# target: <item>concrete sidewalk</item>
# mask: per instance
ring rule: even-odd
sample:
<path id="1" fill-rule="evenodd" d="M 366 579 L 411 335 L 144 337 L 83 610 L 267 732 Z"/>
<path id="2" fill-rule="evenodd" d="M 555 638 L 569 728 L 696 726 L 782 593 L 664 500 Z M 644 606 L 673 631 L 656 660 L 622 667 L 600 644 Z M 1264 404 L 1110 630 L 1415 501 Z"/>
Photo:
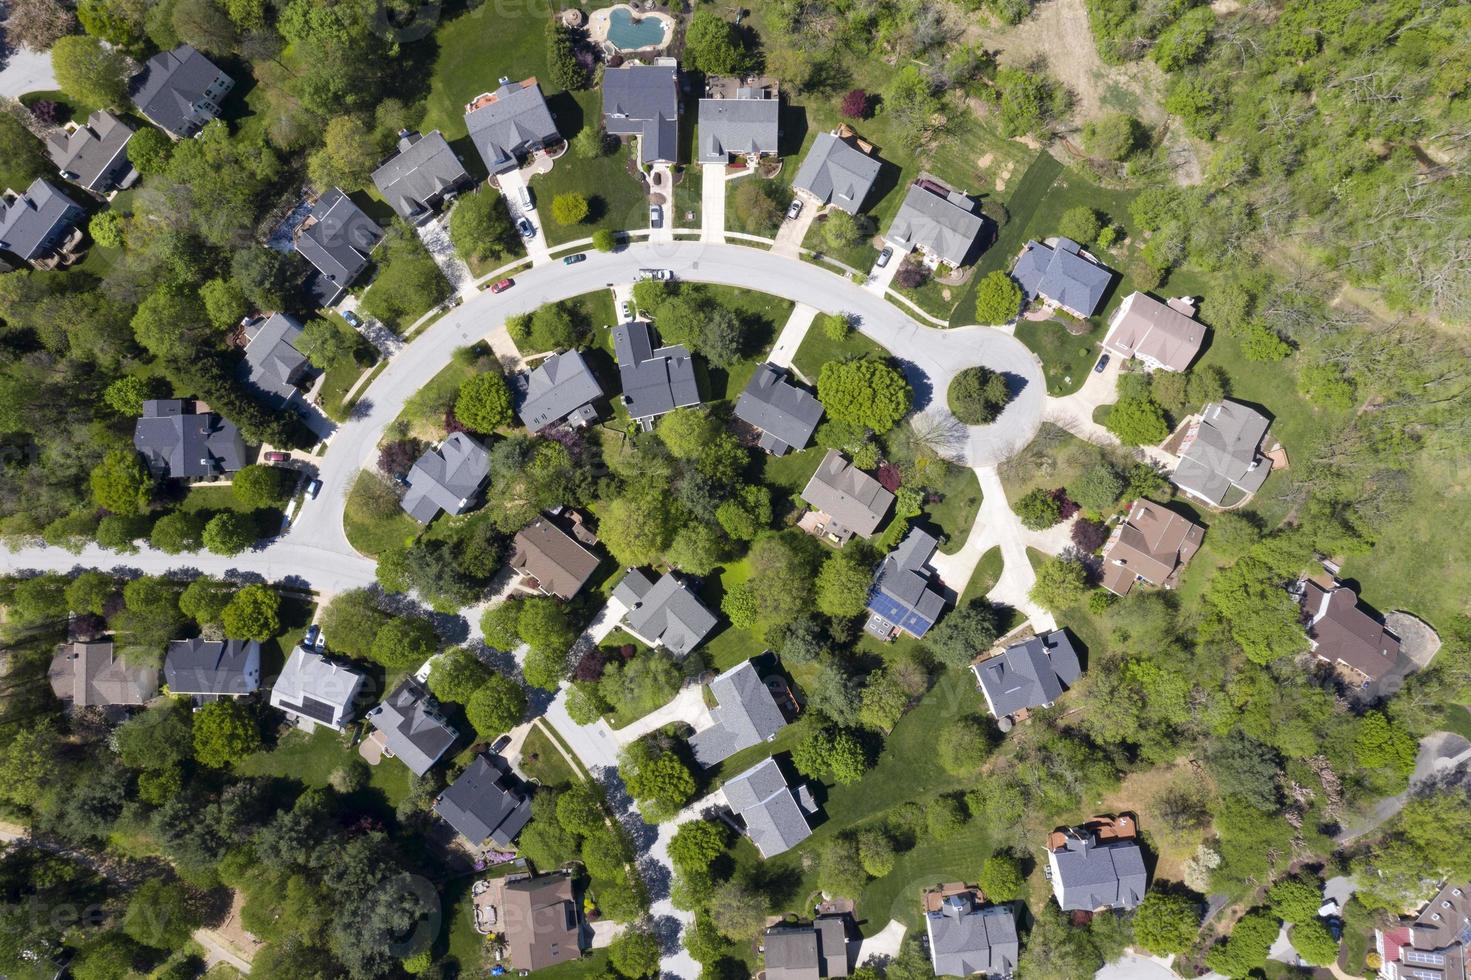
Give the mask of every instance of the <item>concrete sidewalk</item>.
<path id="1" fill-rule="evenodd" d="M 794 356 L 801 345 L 819 312 L 816 308 L 799 302 L 794 307 L 776 340 L 767 358 L 770 363 L 778 367 L 791 368 Z"/>

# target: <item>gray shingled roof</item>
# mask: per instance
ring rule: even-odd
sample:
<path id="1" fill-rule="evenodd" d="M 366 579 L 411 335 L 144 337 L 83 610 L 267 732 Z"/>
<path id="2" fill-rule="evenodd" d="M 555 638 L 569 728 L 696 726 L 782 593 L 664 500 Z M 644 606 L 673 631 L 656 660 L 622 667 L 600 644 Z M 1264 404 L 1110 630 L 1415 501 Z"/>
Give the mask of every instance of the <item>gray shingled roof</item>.
<path id="1" fill-rule="evenodd" d="M 1014 913 L 1009 907 L 995 906 L 976 908 L 968 896 L 958 895 L 945 899 L 940 911 L 926 913 L 926 923 L 933 968 L 936 975 L 966 977 L 979 973 L 985 976 L 1010 976 L 1018 960 L 1019 946 Z"/>
<path id="2" fill-rule="evenodd" d="M 160 672 L 156 664 L 131 665 L 115 657 L 113 641 L 88 643 L 77 642 L 63 645 L 54 657 L 48 671 L 48 679 L 58 699 L 71 702 L 73 707 L 128 705 L 142 705 L 158 693 Z"/>
<path id="3" fill-rule="evenodd" d="M 938 545 L 937 538 L 918 528 L 912 528 L 894 551 L 889 554 L 881 565 L 870 592 L 867 609 L 874 615 L 920 639 L 934 624 L 945 607 L 945 597 L 933 586 L 933 573 L 927 566 Z"/>
<path id="4" fill-rule="evenodd" d="M 781 926 L 768 930 L 764 937 L 764 961 L 767 980 L 818 980 L 822 978 L 841 978 L 849 975 L 846 930 L 841 916 L 820 917 L 810 926 Z"/>
<path id="5" fill-rule="evenodd" d="M 279 709 L 340 730 L 352 716 L 355 699 L 365 682 L 365 675 L 299 645 L 293 649 L 271 691 L 270 704 Z"/>
<path id="6" fill-rule="evenodd" d="M 756 670 L 753 661 L 747 660 L 717 676 L 709 686 L 719 706 L 711 709 L 712 726 L 694 734 L 689 741 L 697 762 L 707 767 L 724 760 L 737 752 L 771 738 L 788 724 L 770 691 Z"/>
<path id="7" fill-rule="evenodd" d="M 734 99 L 700 99 L 699 104 L 698 129 L 698 160 L 703 163 L 727 163 L 731 156 L 743 154 L 775 154 L 778 149 L 780 102 L 777 98 L 739 97 Z"/>
<path id="8" fill-rule="evenodd" d="M 445 194 L 469 183 L 470 177 L 439 130 L 423 135 L 407 131 L 400 134 L 397 152 L 375 170 L 371 178 L 386 202 L 405 220 L 418 221 L 432 212 Z"/>
<path id="9" fill-rule="evenodd" d="M 1269 427 L 1269 419 L 1250 407 L 1238 402 L 1225 400 L 1205 406 L 1193 436 L 1180 451 L 1181 460 L 1171 479 L 1181 489 L 1214 505 L 1220 505 L 1234 486 L 1244 494 L 1256 493 L 1265 481 L 1271 470 L 1271 463 L 1259 453 L 1259 449 Z"/>
<path id="10" fill-rule="evenodd" d="M 428 523 L 442 510 L 454 515 L 462 514 L 472 506 L 489 474 L 488 452 L 481 444 L 464 432 L 456 432 L 449 436 L 439 448 L 427 450 L 414 464 L 407 477 L 409 486 L 401 502 L 402 508 L 421 523 Z"/>
<path id="11" fill-rule="evenodd" d="M 334 304 L 368 264 L 370 254 L 385 234 L 377 222 L 363 211 L 340 188 L 332 187 L 312 204 L 310 215 L 297 232 L 295 248 L 317 271 L 308 280 L 307 287 L 317 306 L 328 307 Z"/>
<path id="12" fill-rule="evenodd" d="M 693 362 L 687 348 L 680 344 L 654 348 L 652 329 L 646 321 L 634 321 L 619 324 L 613 328 L 614 353 L 618 363 L 624 403 L 630 417 L 636 420 L 649 419 L 665 414 L 677 408 L 699 404 L 700 400 Z"/>
<path id="13" fill-rule="evenodd" d="M 769 758 L 725 783 L 723 788 L 727 802 L 745 823 L 748 836 L 763 856 L 768 858 L 784 852 L 810 836 L 811 828 L 803 811 L 776 762 Z"/>
<path id="14" fill-rule="evenodd" d="M 237 471 L 245 465 L 245 446 L 239 431 L 233 424 L 212 412 L 200 413 L 186 410 L 193 403 L 175 399 L 144 401 L 143 414 L 135 423 L 134 446 L 142 454 L 149 471 L 158 478 L 199 478 Z"/>
<path id="15" fill-rule="evenodd" d="M 604 392 L 580 351 L 574 350 L 549 356 L 529 374 L 525 395 L 518 413 L 524 425 L 533 432 L 555 425 L 591 403 L 603 397 Z"/>
<path id="16" fill-rule="evenodd" d="M 819 133 L 794 179 L 793 186 L 811 194 L 824 204 L 829 204 L 851 214 L 859 213 L 881 170 L 881 160 L 863 152 L 831 133 Z"/>
<path id="17" fill-rule="evenodd" d="M 125 180 L 128 174 L 133 173 L 127 157 L 126 146 L 134 132 L 133 127 L 109 111 L 98 110 L 91 113 L 85 124 L 70 131 L 59 131 L 46 138 L 48 154 L 63 175 L 89 190 L 104 193 Z"/>
<path id="18" fill-rule="evenodd" d="M 999 718 L 1027 708 L 1039 707 L 1053 703 L 1083 673 L 1077 654 L 1066 631 L 1056 630 L 1007 648 L 1002 654 L 974 665 L 973 670 L 994 715 Z"/>
<path id="19" fill-rule="evenodd" d="M 498 848 L 509 848 L 531 816 L 531 802 L 520 785 L 497 756 L 495 765 L 484 755 L 479 755 L 440 796 L 434 803 L 434 811 L 475 847 L 489 839 Z"/>
<path id="20" fill-rule="evenodd" d="M 503 84 L 494 94 L 494 100 L 464 115 L 469 136 L 491 176 L 518 167 L 518 158 L 543 147 L 557 142 L 561 138 L 536 79 L 531 78 L 521 82 Z"/>
<path id="21" fill-rule="evenodd" d="M 767 362 L 758 367 L 737 401 L 734 411 L 736 417 L 762 431 L 760 446 L 775 455 L 782 455 L 790 449 L 801 449 L 806 446 L 823 415 L 823 407 L 816 397 L 806 390 L 791 383 L 785 372 Z"/>
<path id="22" fill-rule="evenodd" d="M 45 179 L 37 179 L 17 198 L 0 204 L 0 252 L 8 252 L 26 261 L 42 257 L 60 245 L 67 232 L 81 221 L 84 215 L 82 208 L 64 194 L 60 188 Z"/>
<path id="23" fill-rule="evenodd" d="M 964 263 L 970 255 L 984 226 L 984 219 L 977 209 L 974 201 L 962 194 L 953 191 L 947 196 L 935 192 L 915 182 L 909 188 L 903 201 L 890 226 L 886 240 L 905 252 L 921 246 L 947 264 L 958 267 Z"/>
<path id="24" fill-rule="evenodd" d="M 628 609 L 623 622 L 629 631 L 649 644 L 663 647 L 679 658 L 693 651 L 717 625 L 718 619 L 673 572 L 667 572 L 656 582 L 651 582 L 639 569 L 630 569 L 615 589 L 613 595 Z"/>
<path id="25" fill-rule="evenodd" d="M 211 641 L 195 638 L 170 641 L 164 660 L 164 681 L 173 694 L 243 696 L 256 691 L 260 681 L 260 644 L 253 640 L 235 640 Z"/>
<path id="26" fill-rule="evenodd" d="M 205 94 L 223 75 L 228 82 L 218 94 L 220 98 L 233 87 L 233 81 L 206 57 L 190 45 L 184 44 L 172 50 L 160 52 L 147 61 L 140 72 L 130 80 L 130 92 L 132 101 L 146 117 L 176 137 L 191 137 L 197 130 L 201 117 L 218 117 L 218 106 Z"/>
<path id="27" fill-rule="evenodd" d="M 640 163 L 673 162 L 678 158 L 677 134 L 679 99 L 678 68 L 672 65 L 634 65 L 604 70 L 602 84 L 604 129 L 609 133 L 622 136 L 638 136 L 640 140 Z"/>
<path id="28" fill-rule="evenodd" d="M 300 393 L 295 384 L 308 369 L 307 359 L 295 346 L 303 332 L 302 325 L 292 317 L 279 313 L 274 313 L 263 320 L 259 320 L 247 328 L 248 341 L 244 354 L 250 384 L 282 405 Z"/>
<path id="29" fill-rule="evenodd" d="M 1058 238 L 1056 249 L 1035 241 L 1029 241 L 1011 273 L 1029 300 L 1040 296 L 1085 316 L 1091 316 L 1096 310 L 1113 279 L 1113 272 L 1080 256 L 1078 244 L 1066 238 Z"/>
<path id="30" fill-rule="evenodd" d="M 1053 887 L 1060 906 L 1065 911 L 1091 911 L 1103 907 L 1133 909 L 1141 902 L 1147 889 L 1147 875 L 1139 845 L 1132 839 L 1098 842 L 1092 833 L 1070 832 L 1063 847 L 1048 854 L 1053 870 Z"/>
<path id="31" fill-rule="evenodd" d="M 887 513 L 894 500 L 894 495 L 885 489 L 873 478 L 856 467 L 835 450 L 829 450 L 803 490 L 800 498 L 826 514 L 840 527 L 866 538 L 872 535 Z"/>
<path id="32" fill-rule="evenodd" d="M 411 677 L 403 680 L 384 701 L 368 712 L 368 718 L 375 729 L 382 734 L 385 747 L 417 775 L 424 775 L 457 739 L 457 732 L 444 720 L 437 703 L 422 684 Z"/>

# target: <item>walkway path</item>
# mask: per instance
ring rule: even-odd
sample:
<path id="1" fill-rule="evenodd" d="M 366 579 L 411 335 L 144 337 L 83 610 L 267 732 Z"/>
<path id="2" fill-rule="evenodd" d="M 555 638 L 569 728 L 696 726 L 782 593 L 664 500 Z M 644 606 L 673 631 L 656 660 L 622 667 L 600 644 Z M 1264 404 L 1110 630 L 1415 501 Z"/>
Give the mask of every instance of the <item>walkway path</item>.
<path id="1" fill-rule="evenodd" d="M 797 303 L 793 309 L 767 357 L 767 361 L 778 367 L 789 368 L 793 367 L 793 359 L 810 329 L 819 310 L 804 303 Z"/>
<path id="2" fill-rule="evenodd" d="M 1408 788 L 1402 793 L 1379 801 L 1371 811 L 1356 825 L 1345 829 L 1335 837 L 1335 844 L 1344 845 L 1371 832 L 1397 814 L 1419 786 L 1443 777 L 1467 765 L 1471 760 L 1471 745 L 1462 735 L 1438 730 L 1421 739 L 1415 767 L 1410 777 Z"/>

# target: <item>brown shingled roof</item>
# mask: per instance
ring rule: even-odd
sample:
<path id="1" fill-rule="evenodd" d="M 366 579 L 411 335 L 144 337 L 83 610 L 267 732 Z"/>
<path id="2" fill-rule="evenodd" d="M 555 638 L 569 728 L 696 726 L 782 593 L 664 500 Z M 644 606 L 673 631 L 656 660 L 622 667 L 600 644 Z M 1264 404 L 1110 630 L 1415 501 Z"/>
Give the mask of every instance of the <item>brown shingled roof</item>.
<path id="1" fill-rule="evenodd" d="M 1129 593 L 1138 578 L 1155 585 L 1173 589 L 1177 581 L 1179 569 L 1189 562 L 1201 545 L 1204 528 L 1154 502 L 1140 498 L 1134 502 L 1125 520 L 1116 527 L 1104 551 L 1103 587 L 1121 596 Z"/>
<path id="2" fill-rule="evenodd" d="M 1378 620 L 1359 606 L 1357 594 L 1350 588 L 1340 585 L 1327 589 L 1314 581 L 1306 581 L 1302 602 L 1304 613 L 1308 620 L 1307 632 L 1317 656 L 1331 663 L 1341 663 L 1363 674 L 1371 680 L 1377 680 L 1393 667 L 1400 651 L 1400 640 Z"/>
<path id="3" fill-rule="evenodd" d="M 580 958 L 578 917 L 571 878 L 563 873 L 519 880 L 507 883 L 504 889 L 503 926 L 513 969 L 534 971 Z"/>
<path id="4" fill-rule="evenodd" d="M 514 570 L 534 578 L 543 592 L 567 600 L 576 595 L 597 568 L 600 560 L 547 518 L 539 517 L 515 535 L 510 565 Z"/>

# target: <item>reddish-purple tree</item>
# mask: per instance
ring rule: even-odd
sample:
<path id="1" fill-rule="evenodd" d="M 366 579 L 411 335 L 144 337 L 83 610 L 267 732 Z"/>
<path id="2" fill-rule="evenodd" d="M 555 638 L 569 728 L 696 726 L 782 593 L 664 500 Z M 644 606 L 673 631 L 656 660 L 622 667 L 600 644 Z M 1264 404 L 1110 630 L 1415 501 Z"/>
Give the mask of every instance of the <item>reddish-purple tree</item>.
<path id="1" fill-rule="evenodd" d="M 876 479 L 882 487 L 892 493 L 897 492 L 902 483 L 902 474 L 896 466 L 886 461 L 880 464 L 876 472 Z"/>
<path id="2" fill-rule="evenodd" d="M 1107 527 L 1101 523 L 1086 519 L 1080 519 L 1074 523 L 1071 532 L 1071 538 L 1073 543 L 1080 551 L 1091 554 L 1100 549 L 1107 540 L 1109 535 Z"/>
<path id="3" fill-rule="evenodd" d="M 895 281 L 901 288 L 916 289 L 922 286 L 928 278 L 928 273 L 922 265 L 905 261 L 900 267 L 895 276 Z"/>
<path id="4" fill-rule="evenodd" d="M 1060 505 L 1059 520 L 1066 521 L 1073 517 L 1080 509 L 1079 505 L 1067 497 L 1065 488 L 1058 487 L 1050 494 Z"/>
<path id="5" fill-rule="evenodd" d="M 33 117 L 43 124 L 52 125 L 58 125 L 63 121 L 64 113 L 63 107 L 57 101 L 46 99 L 41 99 L 30 105 L 29 110 Z"/>
<path id="6" fill-rule="evenodd" d="M 607 653 L 600 648 L 594 647 L 585 654 L 574 668 L 571 675 L 573 681 L 596 681 L 602 678 L 607 660 Z"/>
<path id="7" fill-rule="evenodd" d="M 457 418 L 452 407 L 446 409 L 445 418 L 445 426 L 448 434 L 453 434 L 457 432 L 465 432 L 469 431 L 468 427 Z"/>
<path id="8" fill-rule="evenodd" d="M 862 89 L 853 89 L 846 93 L 842 100 L 841 111 L 844 116 L 854 119 L 868 119 L 870 111 L 870 100 L 867 92 Z"/>
<path id="9" fill-rule="evenodd" d="M 407 474 L 424 450 L 425 446 L 420 440 L 412 438 L 387 442 L 381 447 L 378 462 L 378 469 L 388 476 L 402 476 Z"/>

